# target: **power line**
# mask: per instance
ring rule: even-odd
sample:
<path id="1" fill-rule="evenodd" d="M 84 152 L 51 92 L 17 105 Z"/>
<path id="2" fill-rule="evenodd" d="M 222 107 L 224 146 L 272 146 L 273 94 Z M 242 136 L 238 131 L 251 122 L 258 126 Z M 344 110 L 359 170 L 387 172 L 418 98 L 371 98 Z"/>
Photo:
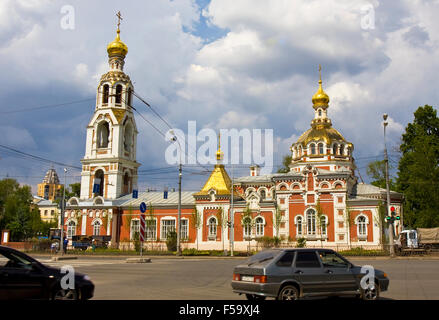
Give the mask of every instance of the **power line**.
<path id="1" fill-rule="evenodd" d="M 65 106 L 69 105 L 76 104 L 93 100 L 95 100 L 95 98 L 88 98 L 86 99 L 78 100 L 64 103 L 47 105 L 25 108 L 9 111 L 1 111 L 0 114 L 9 114 L 16 113 L 25 112 L 50 108 Z"/>

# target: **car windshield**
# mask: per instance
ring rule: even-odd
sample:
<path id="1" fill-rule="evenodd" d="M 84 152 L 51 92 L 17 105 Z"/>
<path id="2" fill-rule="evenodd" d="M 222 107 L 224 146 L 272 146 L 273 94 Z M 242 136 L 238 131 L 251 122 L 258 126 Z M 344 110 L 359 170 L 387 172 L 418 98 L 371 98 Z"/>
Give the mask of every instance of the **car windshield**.
<path id="1" fill-rule="evenodd" d="M 251 257 L 247 262 L 247 263 L 249 266 L 253 264 L 260 263 L 271 260 L 278 255 L 281 251 L 277 250 L 265 250 Z"/>

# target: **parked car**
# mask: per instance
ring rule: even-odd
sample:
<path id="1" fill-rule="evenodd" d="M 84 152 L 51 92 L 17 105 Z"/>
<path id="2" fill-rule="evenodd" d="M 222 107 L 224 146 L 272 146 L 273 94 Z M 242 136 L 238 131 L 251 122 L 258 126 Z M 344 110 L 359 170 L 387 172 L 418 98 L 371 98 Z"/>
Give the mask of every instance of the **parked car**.
<path id="1" fill-rule="evenodd" d="M 77 273 L 74 274 L 74 289 L 63 289 L 61 285 L 61 279 L 69 273 L 61 273 L 60 269 L 44 265 L 35 259 L 17 250 L 4 246 L 0 246 L 0 300 L 21 299 L 79 300 L 85 300 L 93 297 L 94 289 L 94 285 L 88 276 L 83 274 Z"/>
<path id="2" fill-rule="evenodd" d="M 231 285 L 234 293 L 245 294 L 248 300 L 262 300 L 269 296 L 281 300 L 295 300 L 309 296 L 354 295 L 367 300 L 374 300 L 379 298 L 380 292 L 388 290 L 389 280 L 386 274 L 382 271 L 374 269 L 374 283 L 369 283 L 368 277 L 362 279 L 368 273 L 359 266 L 356 266 L 337 253 L 332 250 L 324 249 L 292 248 L 294 249 L 272 249 L 263 251 L 253 256 L 245 263 L 235 267 Z"/>

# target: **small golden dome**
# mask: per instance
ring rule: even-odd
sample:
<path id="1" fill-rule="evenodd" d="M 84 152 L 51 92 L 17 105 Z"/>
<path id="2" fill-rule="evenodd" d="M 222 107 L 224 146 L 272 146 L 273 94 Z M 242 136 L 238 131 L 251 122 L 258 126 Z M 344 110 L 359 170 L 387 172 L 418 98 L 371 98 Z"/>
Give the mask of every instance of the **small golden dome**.
<path id="1" fill-rule="evenodd" d="M 109 43 L 107 47 L 108 56 L 110 57 L 115 56 L 121 56 L 125 57 L 128 51 L 128 47 L 120 40 L 120 31 L 121 30 L 117 29 L 117 34 L 115 40 Z"/>
<path id="2" fill-rule="evenodd" d="M 312 100 L 313 104 L 315 107 L 319 107 L 324 106 L 322 107 L 327 107 L 329 103 L 329 97 L 324 91 L 322 87 L 322 81 L 320 78 L 319 83 L 319 87 L 316 93 L 313 95 Z"/>

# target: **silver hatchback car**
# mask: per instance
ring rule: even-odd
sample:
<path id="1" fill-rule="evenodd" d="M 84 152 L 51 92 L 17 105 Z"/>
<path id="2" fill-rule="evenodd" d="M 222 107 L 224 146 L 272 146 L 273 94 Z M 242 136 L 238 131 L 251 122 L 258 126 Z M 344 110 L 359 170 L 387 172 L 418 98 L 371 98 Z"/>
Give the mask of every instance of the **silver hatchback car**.
<path id="1" fill-rule="evenodd" d="M 354 265 L 333 250 L 325 249 L 291 248 L 293 249 L 272 249 L 263 251 L 253 256 L 245 263 L 235 267 L 231 285 L 235 293 L 245 294 L 248 300 L 262 300 L 269 296 L 281 300 L 294 300 L 309 296 L 353 295 L 368 300 L 374 300 L 378 298 L 381 292 L 387 290 L 389 285 L 389 280 L 386 273 L 377 269 L 369 270 Z"/>

